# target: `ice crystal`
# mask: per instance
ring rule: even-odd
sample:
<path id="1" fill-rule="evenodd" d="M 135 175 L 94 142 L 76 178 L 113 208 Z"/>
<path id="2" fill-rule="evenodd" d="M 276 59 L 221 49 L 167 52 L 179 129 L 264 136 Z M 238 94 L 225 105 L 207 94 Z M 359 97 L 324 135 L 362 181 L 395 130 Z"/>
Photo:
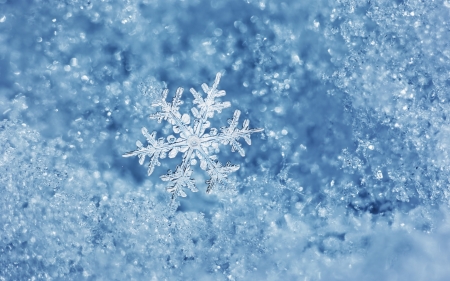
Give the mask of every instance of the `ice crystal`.
<path id="1" fill-rule="evenodd" d="M 238 170 L 240 166 L 229 163 L 222 165 L 217 159 L 216 153 L 220 144 L 231 145 L 231 152 L 238 151 L 241 156 L 245 157 L 245 152 L 239 142 L 240 137 L 244 139 L 247 144 L 251 145 L 250 134 L 263 131 L 261 128 L 249 129 L 249 119 L 244 120 L 242 128 L 237 128 L 240 111 L 235 109 L 233 117 L 228 120 L 228 127 L 220 127 L 220 132 L 215 128 L 210 128 L 209 118 L 213 118 L 215 112 L 220 113 L 223 109 L 231 106 L 230 102 L 220 102 L 215 99 L 226 95 L 225 90 L 217 90 L 222 75 L 218 73 L 211 88 L 205 83 L 201 86 L 207 97 L 203 98 L 201 94 L 191 87 L 190 91 L 194 97 L 193 103 L 197 105 L 191 109 L 194 120 L 192 126 L 190 114 L 180 114 L 179 107 L 183 102 L 181 98 L 184 88 L 178 88 L 171 104 L 167 102 L 168 89 L 163 90 L 161 96 L 152 106 L 162 108 L 156 113 L 151 115 L 150 119 L 157 119 L 159 123 L 166 119 L 173 127 L 173 132 L 179 136 L 169 135 L 166 139 L 162 138 L 156 139 L 156 131 L 149 133 L 146 127 L 141 129 L 149 144 L 145 147 L 138 139 L 136 143 L 137 149 L 122 155 L 125 157 L 138 156 L 140 165 L 144 163 L 146 156 L 150 157 L 150 162 L 148 166 L 148 175 L 152 174 L 155 167 L 160 165 L 159 159 L 168 156 L 173 159 L 179 152 L 183 154 L 182 163 L 176 167 L 174 172 L 169 170 L 167 174 L 161 176 L 161 180 L 169 182 L 166 190 L 172 193 L 172 197 L 181 196 L 185 198 L 186 194 L 182 188 L 187 186 L 193 193 L 198 191 L 191 176 L 193 172 L 191 166 L 196 165 L 199 159 L 201 169 L 205 170 L 211 178 L 206 181 L 208 185 L 206 192 L 209 193 L 219 185 L 223 183 L 229 174 Z M 209 128 L 208 133 L 204 132 Z"/>

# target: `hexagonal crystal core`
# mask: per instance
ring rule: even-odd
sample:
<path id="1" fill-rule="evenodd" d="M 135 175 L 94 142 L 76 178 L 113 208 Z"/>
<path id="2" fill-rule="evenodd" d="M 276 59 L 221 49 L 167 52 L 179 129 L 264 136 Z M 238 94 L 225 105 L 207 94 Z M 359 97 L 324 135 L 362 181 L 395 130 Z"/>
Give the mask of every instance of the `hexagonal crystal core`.
<path id="1" fill-rule="evenodd" d="M 200 138 L 194 135 L 193 135 L 189 137 L 188 136 L 187 142 L 189 146 L 189 147 L 194 148 L 198 148 L 200 146 L 201 142 Z"/>

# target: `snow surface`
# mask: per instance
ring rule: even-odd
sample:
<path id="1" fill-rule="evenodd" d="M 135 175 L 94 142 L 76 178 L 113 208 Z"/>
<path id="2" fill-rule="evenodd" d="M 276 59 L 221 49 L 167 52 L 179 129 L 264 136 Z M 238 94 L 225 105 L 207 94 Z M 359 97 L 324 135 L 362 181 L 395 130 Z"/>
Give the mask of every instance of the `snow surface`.
<path id="1" fill-rule="evenodd" d="M 0 0 L 0 161 L 0 280 L 450 280 L 450 127 L 447 123 L 450 111 L 450 0 L 286 0 L 234 0 L 228 1 L 176 0 Z M 222 127 L 237 109 L 253 128 L 264 128 L 264 132 L 252 135 L 252 146 L 245 146 L 245 157 L 222 148 L 217 158 L 241 166 L 228 177 L 228 184 L 206 195 L 208 174 L 197 167 L 191 175 L 200 192 L 187 192 L 187 197 L 172 200 L 159 176 L 180 163 L 181 155 L 163 161 L 150 177 L 135 159 L 121 157 L 133 148 L 143 126 L 164 136 L 172 134 L 172 125 L 147 118 L 157 111 L 151 106 L 166 87 L 172 97 L 177 87 L 200 89 L 199 85 L 213 80 L 217 72 L 223 73 L 220 88 L 226 91 L 231 106 L 211 120 L 211 127 Z M 193 106 L 192 99 L 184 99 L 179 112 L 188 112 Z"/>

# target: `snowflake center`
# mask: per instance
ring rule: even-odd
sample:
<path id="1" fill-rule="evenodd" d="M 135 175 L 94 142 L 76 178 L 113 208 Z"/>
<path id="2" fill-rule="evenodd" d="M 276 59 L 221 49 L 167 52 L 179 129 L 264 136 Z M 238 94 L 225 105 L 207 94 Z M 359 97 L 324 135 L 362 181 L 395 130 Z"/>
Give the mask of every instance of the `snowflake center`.
<path id="1" fill-rule="evenodd" d="M 187 142 L 189 146 L 189 147 L 194 148 L 198 148 L 200 146 L 201 142 L 200 138 L 194 135 L 193 135 L 189 137 L 188 136 Z"/>

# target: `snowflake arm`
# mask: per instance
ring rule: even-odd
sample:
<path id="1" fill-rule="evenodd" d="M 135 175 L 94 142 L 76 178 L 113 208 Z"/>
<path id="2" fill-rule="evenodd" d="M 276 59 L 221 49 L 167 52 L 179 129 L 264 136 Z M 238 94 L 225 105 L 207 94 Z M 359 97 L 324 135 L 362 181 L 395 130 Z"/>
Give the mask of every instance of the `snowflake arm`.
<path id="1" fill-rule="evenodd" d="M 244 139 L 248 145 L 251 145 L 251 141 L 250 134 L 263 131 L 263 128 L 249 129 L 249 119 L 244 120 L 243 124 L 242 129 L 237 129 L 238 120 L 240 116 L 240 110 L 235 110 L 233 118 L 228 120 L 229 126 L 220 128 L 222 132 L 217 136 L 212 136 L 204 140 L 207 141 L 219 141 L 225 145 L 230 144 L 232 148 L 232 152 L 238 151 L 243 158 L 245 156 L 245 152 L 242 147 L 242 145 L 237 141 L 241 138 L 245 138 Z"/>
<path id="2" fill-rule="evenodd" d="M 190 116 L 187 114 L 180 115 L 179 110 L 179 106 L 184 103 L 181 100 L 182 93 L 184 91 L 182 87 L 178 88 L 174 97 L 171 104 L 166 101 L 168 93 L 168 89 L 165 89 L 161 95 L 161 98 L 156 102 L 151 105 L 154 107 L 161 107 L 161 111 L 155 113 L 149 116 L 152 119 L 157 119 L 160 124 L 164 120 L 168 120 L 174 127 L 173 129 L 175 133 L 181 132 L 185 135 L 189 135 L 193 133 L 191 128 L 188 126 L 190 122 Z"/>
<path id="3" fill-rule="evenodd" d="M 233 165 L 229 162 L 224 166 L 219 162 L 214 159 L 216 158 L 214 155 L 210 156 L 202 149 L 197 150 L 197 155 L 201 162 L 200 167 L 207 172 L 210 177 L 210 179 L 206 181 L 208 185 L 206 192 L 209 194 L 214 189 L 225 181 L 228 175 L 229 174 L 238 170 L 241 167 L 238 165 Z"/>
<path id="4" fill-rule="evenodd" d="M 202 88 L 207 95 L 206 99 L 203 99 L 200 93 L 198 93 L 195 89 L 191 88 L 190 90 L 194 97 L 193 103 L 197 105 L 198 109 L 196 108 L 192 108 L 191 111 L 194 117 L 196 117 L 198 121 L 194 127 L 194 131 L 196 135 L 203 134 L 205 129 L 209 127 L 210 123 L 206 120 L 213 117 L 216 110 L 219 114 L 225 108 L 231 107 L 231 102 L 218 102 L 214 99 L 227 95 L 224 90 L 218 90 L 217 88 L 220 81 L 221 75 L 220 73 L 217 73 L 215 80 L 211 89 L 207 84 L 203 83 Z"/>
<path id="5" fill-rule="evenodd" d="M 229 174 L 236 171 L 240 168 L 239 165 L 234 165 L 229 162 L 224 166 L 222 166 L 218 161 L 217 165 L 218 164 L 216 168 L 214 169 L 209 170 L 208 175 L 209 173 L 210 179 L 205 182 L 208 184 L 206 192 L 209 194 L 213 191 L 212 190 L 216 188 L 216 186 L 221 185 L 224 183 L 228 175 Z"/>
<path id="6" fill-rule="evenodd" d="M 211 88 L 205 83 L 202 84 L 202 89 L 207 95 L 206 99 L 203 99 L 200 93 L 198 93 L 195 89 L 191 88 L 190 90 L 194 97 L 193 103 L 196 104 L 200 111 L 195 108 L 192 109 L 193 114 L 198 118 L 204 120 L 208 118 L 212 118 L 214 115 L 214 111 L 221 113 L 222 110 L 231 106 L 231 102 L 219 102 L 215 101 L 215 99 L 226 95 L 226 92 L 223 90 L 218 90 L 217 88 L 220 81 L 221 75 L 220 73 L 217 73 L 215 80 Z"/>
<path id="7" fill-rule="evenodd" d="M 168 181 L 169 183 L 167 187 L 167 191 L 172 193 L 172 198 L 175 198 L 177 196 L 186 197 L 186 193 L 181 189 L 184 187 L 188 187 L 192 192 L 196 192 L 199 190 L 195 186 L 194 180 L 191 178 L 192 170 L 188 161 L 191 157 L 193 150 L 190 148 L 183 158 L 182 164 L 176 167 L 176 171 L 172 172 L 170 169 L 167 174 L 160 177 L 163 181 Z"/>
<path id="8" fill-rule="evenodd" d="M 169 142 L 164 142 L 163 138 L 156 140 L 156 133 L 155 131 L 150 134 L 144 126 L 142 129 L 142 133 L 146 138 L 149 145 L 145 146 L 139 141 L 140 140 L 136 141 L 137 149 L 123 154 L 123 157 L 127 157 L 138 156 L 140 165 L 143 165 L 146 156 L 150 157 L 150 161 L 148 167 L 148 175 L 152 174 L 156 166 L 160 166 L 159 158 L 164 159 L 169 151 L 169 158 L 174 158 L 177 152 L 185 150 L 187 147 L 186 141 L 180 140 L 181 139 L 175 140 L 173 136 L 168 137 Z"/>

